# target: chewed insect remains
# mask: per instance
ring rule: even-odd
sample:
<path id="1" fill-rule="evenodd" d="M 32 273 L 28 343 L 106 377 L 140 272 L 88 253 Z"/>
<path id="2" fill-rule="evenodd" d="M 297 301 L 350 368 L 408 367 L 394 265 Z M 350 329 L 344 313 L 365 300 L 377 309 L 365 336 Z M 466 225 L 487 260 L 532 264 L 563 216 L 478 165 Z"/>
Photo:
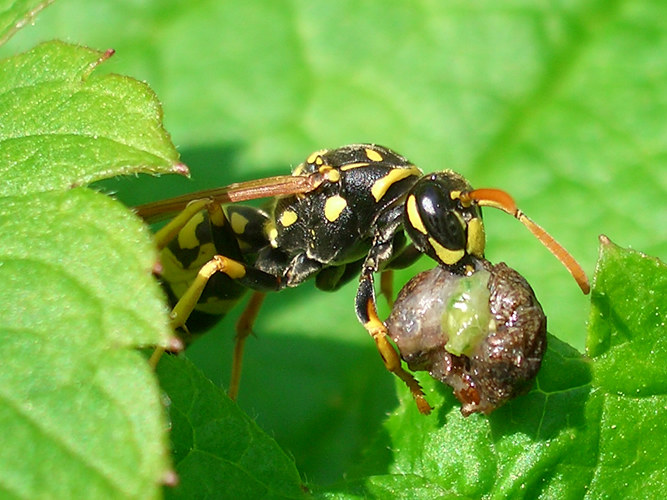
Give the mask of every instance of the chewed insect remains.
<path id="1" fill-rule="evenodd" d="M 454 273 L 441 266 L 421 273 L 408 282 L 398 295 L 390 316 L 386 322 L 390 336 L 397 346 L 402 357 L 412 371 L 426 370 L 433 378 L 451 386 L 462 405 L 461 411 L 465 417 L 475 412 L 489 413 L 513 398 L 527 391 L 538 372 L 546 349 L 546 317 L 531 287 L 521 275 L 503 263 L 494 265 L 483 259 L 477 259 L 472 273 L 465 275 Z"/>
<path id="2" fill-rule="evenodd" d="M 244 182 L 137 207 L 137 213 L 149 221 L 176 216 L 154 236 L 161 251 L 162 281 L 173 304 L 172 321 L 186 342 L 222 317 L 251 289 L 253 294 L 238 324 L 229 394 L 234 398 L 238 394 L 245 339 L 249 334 L 265 293 L 296 286 L 312 278 L 321 290 L 333 291 L 352 279 L 360 279 L 354 306 L 357 317 L 374 341 L 386 368 L 406 382 L 422 414 L 431 411 L 420 386 L 410 371 L 403 367 L 398 353 L 390 341 L 387 328 L 377 315 L 374 281 L 377 273 L 408 266 L 424 253 L 435 260 L 439 267 L 457 276 L 473 275 L 484 257 L 485 237 L 481 207 L 489 206 L 503 210 L 520 220 L 567 267 L 585 294 L 589 288 L 587 277 L 575 260 L 543 230 L 521 212 L 507 193 L 493 189 L 473 189 L 463 177 L 450 170 L 425 175 L 405 158 L 389 149 L 374 144 L 355 144 L 335 149 L 317 151 L 295 168 L 292 174 Z M 258 198 L 271 198 L 271 204 L 264 210 L 235 203 Z M 390 281 L 382 279 L 383 290 L 390 296 Z"/>

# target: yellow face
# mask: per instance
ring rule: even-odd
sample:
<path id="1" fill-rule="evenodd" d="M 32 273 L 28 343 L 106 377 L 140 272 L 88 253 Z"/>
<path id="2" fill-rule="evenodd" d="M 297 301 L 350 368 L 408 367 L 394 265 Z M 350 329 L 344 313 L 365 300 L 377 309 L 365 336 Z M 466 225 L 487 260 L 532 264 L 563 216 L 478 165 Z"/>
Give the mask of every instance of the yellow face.
<path id="1" fill-rule="evenodd" d="M 466 249 L 467 253 L 480 258 L 484 256 L 485 244 L 485 232 L 483 222 L 481 216 L 470 219 L 467 225 L 467 244 Z"/>

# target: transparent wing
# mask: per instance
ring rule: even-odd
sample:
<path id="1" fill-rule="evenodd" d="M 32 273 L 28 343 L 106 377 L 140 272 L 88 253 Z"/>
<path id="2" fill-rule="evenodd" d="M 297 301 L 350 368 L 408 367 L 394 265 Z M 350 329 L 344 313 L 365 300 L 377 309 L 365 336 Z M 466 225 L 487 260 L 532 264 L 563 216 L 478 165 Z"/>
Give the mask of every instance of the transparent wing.
<path id="1" fill-rule="evenodd" d="M 135 212 L 146 221 L 151 223 L 169 218 L 181 211 L 191 202 L 197 200 L 210 200 L 217 203 L 231 203 L 271 197 L 307 193 L 317 188 L 326 179 L 323 174 L 317 172 L 306 176 L 297 176 L 289 175 L 277 176 L 231 184 L 223 187 L 200 191 L 164 200 L 149 203 L 135 207 Z"/>

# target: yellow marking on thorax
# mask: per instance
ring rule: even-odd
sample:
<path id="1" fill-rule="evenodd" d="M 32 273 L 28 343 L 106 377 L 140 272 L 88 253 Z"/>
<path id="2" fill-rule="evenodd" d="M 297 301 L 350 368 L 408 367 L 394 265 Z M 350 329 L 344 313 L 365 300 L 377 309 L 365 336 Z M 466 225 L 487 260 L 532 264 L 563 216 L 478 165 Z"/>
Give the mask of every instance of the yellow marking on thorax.
<path id="1" fill-rule="evenodd" d="M 232 229 L 235 234 L 239 235 L 243 234 L 248 223 L 248 219 L 239 213 L 237 212 L 232 212 L 230 216 L 230 222 Z"/>
<path id="2" fill-rule="evenodd" d="M 322 149 L 311 153 L 306 160 L 307 163 L 312 164 L 314 163 L 320 166 L 323 162 L 321 155 L 322 155 L 329 151 L 326 149 Z"/>
<path id="3" fill-rule="evenodd" d="M 338 182 L 340 179 L 340 172 L 336 169 L 330 166 L 321 166 L 318 170 L 328 181 L 333 182 Z"/>
<path id="4" fill-rule="evenodd" d="M 369 165 L 369 163 L 367 162 L 358 162 L 356 163 L 352 163 L 345 165 L 341 167 L 340 168 L 341 171 L 345 171 L 350 170 L 356 168 L 365 167 Z"/>
<path id="5" fill-rule="evenodd" d="M 280 224 L 284 227 L 288 227 L 297 221 L 298 217 L 297 213 L 291 210 L 286 210 L 282 212 L 279 218 Z"/>
<path id="6" fill-rule="evenodd" d="M 483 222 L 481 218 L 475 217 L 469 221 L 467 225 L 468 231 L 467 245 L 466 248 L 468 253 L 477 257 L 483 258 L 485 246 L 485 232 Z"/>
<path id="7" fill-rule="evenodd" d="M 411 225 L 420 232 L 424 234 L 428 233 L 419 214 L 418 209 L 416 203 L 416 199 L 414 195 L 410 195 L 407 200 L 406 205 L 408 218 Z"/>
<path id="8" fill-rule="evenodd" d="M 337 220 L 347 205 L 347 201 L 339 195 L 335 195 L 328 198 L 325 203 L 324 210 L 325 217 L 331 222 L 333 222 Z"/>
<path id="9" fill-rule="evenodd" d="M 386 175 L 374 182 L 371 188 L 371 192 L 375 200 L 378 201 L 382 198 L 393 184 L 405 178 L 415 175 L 421 175 L 421 171 L 416 167 L 412 166 L 408 168 L 395 168 L 391 170 Z"/>
<path id="10" fill-rule="evenodd" d="M 454 250 L 447 249 L 430 236 L 428 239 L 430 245 L 431 245 L 439 259 L 444 263 L 448 265 L 452 265 L 456 263 L 463 257 L 465 253 L 464 249 Z"/>
<path id="11" fill-rule="evenodd" d="M 265 223 L 264 232 L 269 240 L 270 244 L 273 248 L 277 248 L 278 244 L 277 243 L 278 232 L 273 221 L 269 221 Z"/>
<path id="12" fill-rule="evenodd" d="M 300 163 L 294 170 L 293 169 L 292 176 L 302 176 L 304 172 L 305 168 L 305 164 L 304 163 Z"/>
<path id="13" fill-rule="evenodd" d="M 377 151 L 372 149 L 366 148 L 365 151 L 366 155 L 368 159 L 374 162 L 380 162 L 383 160 L 383 156 L 378 152 Z"/>
<path id="14" fill-rule="evenodd" d="M 193 249 L 200 245 L 201 243 L 196 235 L 196 229 L 204 220 L 204 212 L 199 212 L 193 217 L 188 222 L 178 233 L 178 245 L 184 249 Z"/>

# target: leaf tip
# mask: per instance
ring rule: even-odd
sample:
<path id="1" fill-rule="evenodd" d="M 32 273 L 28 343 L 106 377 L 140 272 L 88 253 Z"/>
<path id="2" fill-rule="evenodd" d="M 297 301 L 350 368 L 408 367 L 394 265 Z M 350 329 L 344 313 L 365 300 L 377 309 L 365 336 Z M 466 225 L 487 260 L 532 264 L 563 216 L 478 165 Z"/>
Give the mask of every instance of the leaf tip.
<path id="1" fill-rule="evenodd" d="M 151 271 L 153 275 L 158 276 L 160 276 L 163 272 L 163 268 L 162 264 L 159 260 L 155 262 L 154 263 Z"/>
<path id="2" fill-rule="evenodd" d="M 598 238 L 599 240 L 599 253 L 598 260 L 594 274 L 594 282 L 599 270 L 600 264 L 607 255 L 615 249 L 620 249 L 609 237 L 601 233 Z"/>
<path id="3" fill-rule="evenodd" d="M 182 352 L 185 348 L 183 341 L 177 336 L 173 335 L 167 339 L 166 351 L 176 353 Z"/>
<path id="4" fill-rule="evenodd" d="M 605 235 L 604 234 L 600 234 L 599 237 L 599 242 L 602 247 L 607 246 L 614 243 Z"/>
<path id="5" fill-rule="evenodd" d="M 172 169 L 175 174 L 183 175 L 185 177 L 189 178 L 190 176 L 190 172 L 188 166 L 183 163 L 178 162 L 178 163 L 173 164 Z"/>
<path id="6" fill-rule="evenodd" d="M 100 63 L 105 61 L 112 57 L 115 53 L 115 49 L 111 48 L 108 48 L 103 54 L 100 59 Z"/>
<path id="7" fill-rule="evenodd" d="M 98 51 L 94 51 L 99 55 L 98 59 L 91 63 L 83 74 L 82 77 L 83 80 L 86 80 L 95 69 L 102 64 L 112 57 L 115 53 L 115 49 L 110 48 L 105 51 L 101 53 Z"/>
<path id="8" fill-rule="evenodd" d="M 166 471 L 161 480 L 163 485 L 172 488 L 177 487 L 180 482 L 180 478 L 175 470 L 171 469 Z"/>

